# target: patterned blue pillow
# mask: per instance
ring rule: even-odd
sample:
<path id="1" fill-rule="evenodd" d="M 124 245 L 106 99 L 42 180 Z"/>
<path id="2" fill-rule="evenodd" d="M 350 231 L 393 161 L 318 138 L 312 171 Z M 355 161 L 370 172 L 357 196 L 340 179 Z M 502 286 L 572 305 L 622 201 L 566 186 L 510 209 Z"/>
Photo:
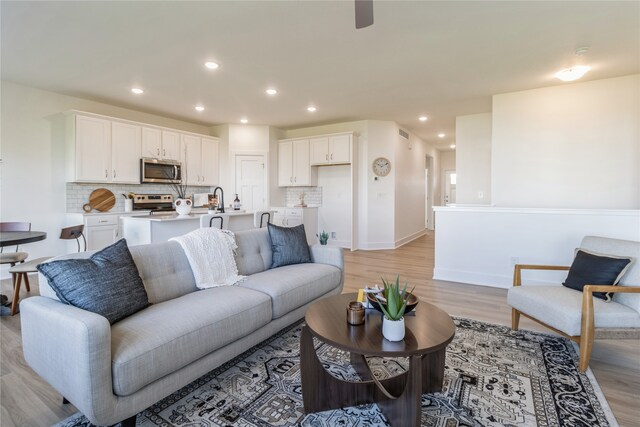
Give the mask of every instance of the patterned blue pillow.
<path id="1" fill-rule="evenodd" d="M 52 261 L 38 265 L 37 269 L 48 279 L 48 283 L 62 302 L 102 315 L 112 324 L 134 313 L 143 309 L 149 305 L 148 297 L 136 265 L 127 246 L 125 239 L 121 240 L 95 253 L 89 259 L 72 259 Z"/>
<path id="2" fill-rule="evenodd" d="M 306 263 L 311 262 L 309 249 L 303 224 L 295 227 L 281 227 L 268 223 L 268 230 L 271 241 L 272 257 L 272 263 L 270 268 L 275 268 L 281 266 L 293 264 Z"/>

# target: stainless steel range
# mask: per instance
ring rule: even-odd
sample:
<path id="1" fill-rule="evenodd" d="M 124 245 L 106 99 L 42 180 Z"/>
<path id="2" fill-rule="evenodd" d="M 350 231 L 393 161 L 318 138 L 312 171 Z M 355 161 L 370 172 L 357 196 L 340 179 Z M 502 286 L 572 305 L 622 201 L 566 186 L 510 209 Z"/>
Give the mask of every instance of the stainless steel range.
<path id="1" fill-rule="evenodd" d="M 157 212 L 174 211 L 173 200 L 173 194 L 136 194 L 133 200 L 133 210 L 150 210 L 152 213 Z"/>

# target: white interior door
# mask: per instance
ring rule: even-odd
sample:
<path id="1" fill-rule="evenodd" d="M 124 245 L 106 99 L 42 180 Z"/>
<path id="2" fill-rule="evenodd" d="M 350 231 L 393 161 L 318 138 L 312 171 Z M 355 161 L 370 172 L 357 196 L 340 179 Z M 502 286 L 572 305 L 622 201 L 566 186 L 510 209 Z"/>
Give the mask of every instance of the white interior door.
<path id="1" fill-rule="evenodd" d="M 236 155 L 235 167 L 236 171 L 236 183 L 235 187 L 243 208 L 248 212 L 253 212 L 266 209 L 266 201 L 265 197 L 266 193 L 266 159 L 264 155 Z M 229 200 L 234 200 L 235 196 Z"/>
<path id="2" fill-rule="evenodd" d="M 456 203 L 456 170 L 449 170 L 445 172 L 445 186 L 444 203 L 445 205 L 452 204 Z"/>

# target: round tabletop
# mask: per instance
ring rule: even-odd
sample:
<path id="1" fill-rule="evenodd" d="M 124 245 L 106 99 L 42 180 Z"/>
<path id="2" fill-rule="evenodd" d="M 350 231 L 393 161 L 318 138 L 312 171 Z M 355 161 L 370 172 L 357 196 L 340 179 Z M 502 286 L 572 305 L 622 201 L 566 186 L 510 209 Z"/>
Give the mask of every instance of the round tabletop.
<path id="1" fill-rule="evenodd" d="M 0 233 L 0 247 L 17 245 L 29 243 L 38 241 L 46 239 L 47 234 L 46 232 L 38 231 L 4 231 Z"/>
<path id="2" fill-rule="evenodd" d="M 354 293 L 332 296 L 313 303 L 308 309 L 305 315 L 305 322 L 314 336 L 326 343 L 343 350 L 360 354 L 375 356 L 404 356 L 424 354 L 440 350 L 450 343 L 454 337 L 456 328 L 452 319 L 447 313 L 431 304 L 421 301 L 413 312 L 405 315 L 406 334 L 404 340 L 397 342 L 392 342 L 385 339 L 382 334 L 382 314 L 374 309 L 366 309 L 365 324 L 354 326 L 347 323 L 347 306 L 350 301 L 356 301 L 358 296 Z"/>

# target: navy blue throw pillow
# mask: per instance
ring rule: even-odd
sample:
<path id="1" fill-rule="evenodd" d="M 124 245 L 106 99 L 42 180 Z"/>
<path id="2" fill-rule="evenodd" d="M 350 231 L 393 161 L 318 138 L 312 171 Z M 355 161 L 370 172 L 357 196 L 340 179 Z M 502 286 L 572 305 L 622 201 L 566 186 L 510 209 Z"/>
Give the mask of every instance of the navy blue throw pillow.
<path id="1" fill-rule="evenodd" d="M 271 241 L 272 257 L 272 263 L 270 268 L 275 268 L 281 266 L 293 264 L 306 263 L 311 262 L 309 249 L 303 224 L 295 227 L 281 227 L 268 223 L 268 230 Z"/>
<path id="2" fill-rule="evenodd" d="M 38 265 L 37 269 L 48 279 L 48 283 L 62 302 L 102 315 L 112 324 L 134 313 L 143 309 L 149 305 L 148 297 L 136 265 L 127 246 L 125 239 L 121 240 L 95 253 L 89 259 L 72 259 L 51 261 Z"/>
<path id="3" fill-rule="evenodd" d="M 595 254 L 581 250 L 577 250 L 575 258 L 571 266 L 566 279 L 563 285 L 575 290 L 582 291 L 585 285 L 616 285 L 632 262 L 631 258 L 618 257 Z M 592 296 L 608 301 L 611 299 L 611 293 L 598 292 L 594 292 Z"/>

